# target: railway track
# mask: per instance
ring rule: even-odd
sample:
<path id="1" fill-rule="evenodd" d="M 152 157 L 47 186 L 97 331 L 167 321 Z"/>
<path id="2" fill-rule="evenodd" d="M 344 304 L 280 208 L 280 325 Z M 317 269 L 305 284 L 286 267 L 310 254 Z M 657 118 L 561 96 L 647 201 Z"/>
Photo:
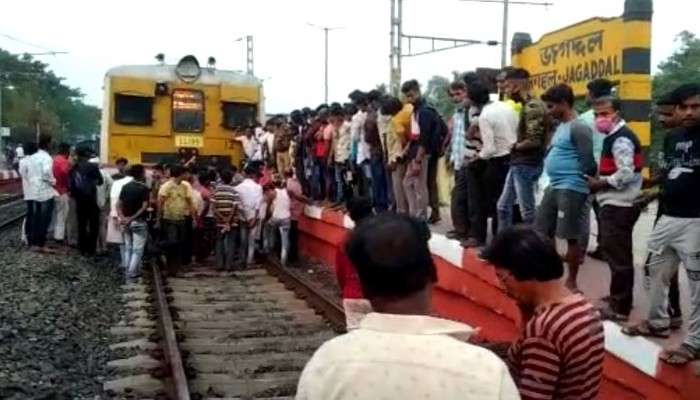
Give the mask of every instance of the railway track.
<path id="1" fill-rule="evenodd" d="M 257 399 L 293 399 L 301 371 L 313 352 L 325 341 L 342 331 L 344 324 L 342 309 L 334 300 L 320 294 L 302 277 L 272 262 L 267 262 L 264 267 L 233 273 L 226 273 L 204 268 L 163 279 L 158 266 L 152 266 L 151 277 L 146 283 L 127 287 L 128 312 L 123 325 L 112 330 L 126 340 L 114 346 L 115 349 L 133 349 L 126 352 L 127 357 L 111 362 L 123 376 L 105 384 L 106 392 L 116 394 L 129 394 L 135 398 L 205 399 L 210 398 Z"/>
<path id="2" fill-rule="evenodd" d="M 26 216 L 26 203 L 21 199 L 21 195 L 14 195 L 11 197 L 0 197 L 0 230 L 8 228 L 20 221 Z"/>

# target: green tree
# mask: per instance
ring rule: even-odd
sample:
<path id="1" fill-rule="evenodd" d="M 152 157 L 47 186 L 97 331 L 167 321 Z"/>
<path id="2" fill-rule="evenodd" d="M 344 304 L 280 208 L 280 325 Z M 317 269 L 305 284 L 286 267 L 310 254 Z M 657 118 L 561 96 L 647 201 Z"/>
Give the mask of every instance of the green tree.
<path id="1" fill-rule="evenodd" d="M 12 130 L 11 140 L 16 143 L 34 139 L 38 130 L 53 135 L 57 141 L 74 142 L 99 132 L 100 109 L 83 103 L 83 95 L 78 89 L 69 87 L 63 83 L 63 78 L 58 77 L 48 69 L 48 65 L 32 58 L 29 54 L 17 55 L 0 49 L 0 86 L 14 88 L 3 90 L 2 109 L 2 126 L 9 126 Z"/>
<path id="2" fill-rule="evenodd" d="M 683 31 L 676 36 L 676 41 L 679 45 L 676 51 L 670 56 L 659 64 L 657 73 L 653 76 L 652 83 L 652 101 L 655 102 L 660 98 L 682 84 L 689 83 L 700 83 L 700 39 L 693 34 L 687 31 Z M 656 157 L 663 143 L 663 133 L 653 126 L 650 150 L 647 157 L 649 161 L 656 160 Z"/>
<path id="3" fill-rule="evenodd" d="M 450 97 L 448 91 L 451 81 L 447 78 L 442 76 L 434 75 L 428 82 L 424 95 L 428 103 L 432 105 L 442 116 L 444 118 L 449 118 L 454 112 L 455 106 Z"/>
<path id="4" fill-rule="evenodd" d="M 667 59 L 660 63 L 658 67 L 658 72 L 653 78 L 652 84 L 654 101 L 682 84 L 691 82 L 700 83 L 700 39 L 693 34 L 687 31 L 683 31 L 677 35 L 676 40 L 679 45 L 678 49 Z"/>

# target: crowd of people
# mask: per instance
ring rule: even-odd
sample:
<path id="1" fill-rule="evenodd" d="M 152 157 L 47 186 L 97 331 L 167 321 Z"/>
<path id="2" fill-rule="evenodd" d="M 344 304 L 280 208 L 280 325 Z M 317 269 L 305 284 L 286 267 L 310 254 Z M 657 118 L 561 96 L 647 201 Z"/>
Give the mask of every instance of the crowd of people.
<path id="1" fill-rule="evenodd" d="M 683 325 L 678 288 L 678 268 L 681 262 L 687 271 L 691 306 L 685 343 L 662 353 L 662 359 L 675 365 L 700 358 L 700 143 L 700 84 L 684 84 L 666 95 L 653 109 L 659 128 L 668 130 L 651 178 L 643 178 L 643 150 L 638 136 L 623 117 L 623 103 L 615 95 L 614 83 L 600 78 L 588 83 L 587 112 L 578 114 L 573 89 L 564 83 L 551 87 L 538 99 L 530 91 L 528 70 L 508 67 L 498 76 L 499 97 L 490 93 L 489 84 L 473 73 L 465 74 L 447 88 L 456 108 L 454 115 L 443 116 L 423 98 L 418 82 L 410 79 L 401 86 L 401 98 L 376 91 L 352 91 L 346 104 L 335 103 L 293 111 L 249 128 L 239 139 L 246 157 L 242 166 L 198 165 L 195 155 L 175 164 L 146 167 L 118 159 L 116 173 L 101 165 L 88 150 L 59 144 L 55 157 L 49 155 L 51 136 L 41 136 L 38 143 L 26 143 L 18 166 L 27 203 L 26 240 L 31 250 L 51 253 L 57 249 L 46 245 L 49 233 L 57 243 L 75 245 L 86 257 L 117 247 L 129 282 L 139 277 L 144 253 L 163 258 L 170 269 L 203 262 L 213 253 L 218 266 L 229 271 L 255 263 L 255 254 L 278 250 L 282 265 L 297 261 L 298 222 L 305 204 L 314 203 L 348 212 L 357 225 L 338 255 L 337 271 L 351 333 L 324 345 L 308 365 L 300 382 L 299 398 L 326 399 L 341 391 L 356 393 L 355 398 L 375 398 L 363 390 L 384 390 L 387 397 L 414 398 L 408 375 L 425 382 L 430 394 L 443 393 L 445 398 L 483 391 L 481 398 L 525 398 L 594 399 L 598 393 L 604 352 L 601 318 L 626 323 L 632 310 L 634 281 L 633 231 L 641 212 L 651 201 L 658 200 L 658 217 L 648 243 L 649 253 L 645 268 L 651 303 L 647 321 L 622 329 L 628 335 L 664 338 Z M 430 289 L 437 277 L 427 244 L 428 225 L 440 222 L 440 188 L 451 187 L 450 211 L 453 229 L 446 234 L 494 265 L 504 286 L 521 307 L 525 324 L 522 336 L 503 353 L 512 373 L 488 351 L 445 339 L 446 334 L 476 336 L 470 327 L 430 317 Z M 589 242 L 592 212 L 598 223 L 598 249 L 591 253 L 608 263 L 611 273 L 610 293 L 597 308 L 580 293 L 577 279 Z M 378 378 L 389 371 L 388 384 L 354 385 L 355 372 L 378 368 L 367 377 Z M 403 363 L 427 342 L 434 353 L 419 363 Z M 566 241 L 566 254 L 560 258 L 554 245 L 555 237 Z M 440 159 L 448 166 L 451 183 L 439 178 Z"/>
<path id="2" fill-rule="evenodd" d="M 297 261 L 297 222 L 308 199 L 289 169 L 285 175 L 274 174 L 261 163 L 251 161 L 246 163 L 241 174 L 235 166 L 215 167 L 198 165 L 191 158 L 184 162 L 147 168 L 140 164 L 129 165 L 127 159 L 116 160 L 116 169 L 101 164 L 88 148 L 71 149 L 68 144 L 60 143 L 54 156 L 48 155 L 52 136 L 42 135 L 37 142 L 24 143 L 26 154 L 18 163 L 27 209 L 23 235 L 29 250 L 48 254 L 76 248 L 84 257 L 118 255 L 128 283 L 134 282 L 141 274 L 143 256 L 155 257 L 173 272 L 184 266 L 202 264 L 213 254 L 218 267 L 227 270 L 241 269 L 255 263 L 255 254 L 278 250 L 282 265 Z"/>

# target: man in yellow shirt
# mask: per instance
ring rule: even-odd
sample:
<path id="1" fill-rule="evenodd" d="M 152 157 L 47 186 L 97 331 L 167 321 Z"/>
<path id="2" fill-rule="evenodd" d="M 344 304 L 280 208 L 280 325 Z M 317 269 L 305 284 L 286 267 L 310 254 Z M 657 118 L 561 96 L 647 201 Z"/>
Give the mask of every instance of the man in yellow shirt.
<path id="1" fill-rule="evenodd" d="M 398 98 L 394 97 L 388 97 L 383 100 L 381 107 L 382 114 L 391 116 L 391 122 L 387 136 L 387 159 L 388 167 L 391 173 L 392 189 L 395 201 L 395 211 L 399 213 L 408 213 L 408 204 L 402 183 L 406 172 L 406 161 L 404 155 L 405 149 L 407 142 L 407 133 L 410 127 L 410 123 L 413 107 L 411 104 L 402 104 Z"/>
<path id="2" fill-rule="evenodd" d="M 194 204 L 191 186 L 184 179 L 184 168 L 180 165 L 173 165 L 170 169 L 170 179 L 161 186 L 158 193 L 158 224 L 161 228 L 162 236 L 165 243 L 165 249 L 168 266 L 170 270 L 176 270 L 182 264 L 186 247 L 184 242 L 185 240 L 187 217 L 191 216 L 193 221 L 196 220 L 196 210 Z"/>

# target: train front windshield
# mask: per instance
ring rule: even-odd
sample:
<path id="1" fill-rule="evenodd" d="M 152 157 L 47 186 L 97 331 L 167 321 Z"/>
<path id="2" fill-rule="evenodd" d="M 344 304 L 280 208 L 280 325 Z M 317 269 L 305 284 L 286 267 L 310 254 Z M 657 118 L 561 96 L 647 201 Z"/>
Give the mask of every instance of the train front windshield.
<path id="1" fill-rule="evenodd" d="M 174 132 L 202 132 L 204 127 L 204 97 L 202 91 L 176 89 L 172 92 L 172 124 Z"/>

